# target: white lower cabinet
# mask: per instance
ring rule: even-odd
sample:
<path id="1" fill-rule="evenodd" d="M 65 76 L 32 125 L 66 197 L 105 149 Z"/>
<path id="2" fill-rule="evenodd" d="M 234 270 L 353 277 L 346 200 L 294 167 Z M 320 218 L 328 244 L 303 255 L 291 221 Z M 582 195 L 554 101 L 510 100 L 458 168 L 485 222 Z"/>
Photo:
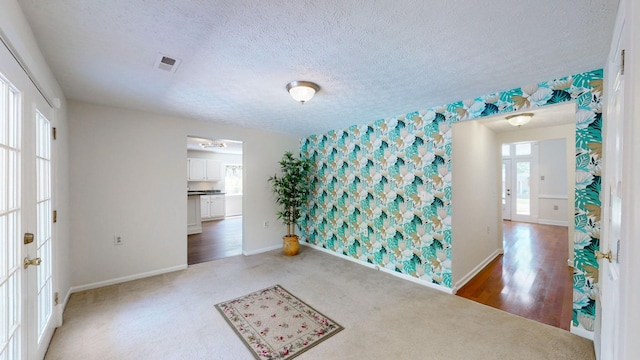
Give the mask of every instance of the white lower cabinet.
<path id="1" fill-rule="evenodd" d="M 200 198 L 197 196 L 188 196 L 188 209 L 187 216 L 188 234 L 195 234 L 202 232 L 200 209 L 201 210 L 200 202 Z"/>
<path id="2" fill-rule="evenodd" d="M 201 195 L 201 216 L 203 220 L 221 219 L 225 217 L 225 195 Z"/>

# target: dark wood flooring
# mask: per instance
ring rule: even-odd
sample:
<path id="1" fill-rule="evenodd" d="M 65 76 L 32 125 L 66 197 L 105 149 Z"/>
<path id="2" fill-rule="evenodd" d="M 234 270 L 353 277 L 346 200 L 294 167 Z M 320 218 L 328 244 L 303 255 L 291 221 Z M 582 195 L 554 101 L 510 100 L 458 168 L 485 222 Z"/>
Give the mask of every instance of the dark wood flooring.
<path id="1" fill-rule="evenodd" d="M 556 327 L 568 330 L 572 317 L 572 269 L 567 265 L 568 253 L 568 234 L 567 227 L 503 221 L 503 239 L 504 253 L 492 262 L 457 292 L 458 295 L 477 302 Z"/>
<path id="2" fill-rule="evenodd" d="M 188 235 L 188 264 L 191 265 L 231 256 L 240 255 L 242 252 L 242 216 L 232 217 L 221 220 L 202 221 L 203 233 Z"/>

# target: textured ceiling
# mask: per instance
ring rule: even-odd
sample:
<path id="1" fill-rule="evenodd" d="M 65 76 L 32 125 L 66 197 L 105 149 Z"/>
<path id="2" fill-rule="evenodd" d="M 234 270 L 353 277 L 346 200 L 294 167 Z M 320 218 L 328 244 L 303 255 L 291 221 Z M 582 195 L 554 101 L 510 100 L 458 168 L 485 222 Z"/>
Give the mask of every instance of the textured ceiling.
<path id="1" fill-rule="evenodd" d="M 64 0 L 50 1 L 19 0 L 41 48 L 65 94 L 69 99 L 200 119 L 303 136 L 373 121 L 605 66 L 618 0 L 549 0 L 527 1 L 499 0 L 400 0 L 396 1 L 332 0 L 290 0 L 270 1 L 248 0 L 117 0 L 104 1 Z M 285 85 L 292 80 L 307 80 L 317 82 L 323 89 L 305 105 L 298 104 L 286 92 Z M 153 65 L 159 53 L 183 60 L 175 74 L 155 69 Z"/>

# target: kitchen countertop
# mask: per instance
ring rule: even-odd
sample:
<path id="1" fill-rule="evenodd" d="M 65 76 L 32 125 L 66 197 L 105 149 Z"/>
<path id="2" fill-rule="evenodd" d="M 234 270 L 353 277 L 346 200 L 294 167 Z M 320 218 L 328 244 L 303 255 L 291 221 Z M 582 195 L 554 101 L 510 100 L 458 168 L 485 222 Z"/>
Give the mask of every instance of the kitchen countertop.
<path id="1" fill-rule="evenodd" d="M 225 193 L 219 191 L 213 190 L 188 190 L 187 194 L 189 195 L 187 196 L 204 195 L 225 195 Z"/>

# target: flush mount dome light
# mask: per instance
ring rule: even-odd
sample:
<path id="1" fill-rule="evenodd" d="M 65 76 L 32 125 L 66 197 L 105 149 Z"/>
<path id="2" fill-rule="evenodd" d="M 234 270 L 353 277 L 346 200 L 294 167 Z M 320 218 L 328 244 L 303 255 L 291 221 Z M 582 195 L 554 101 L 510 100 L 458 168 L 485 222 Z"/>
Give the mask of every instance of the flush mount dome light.
<path id="1" fill-rule="evenodd" d="M 293 99 L 303 104 L 311 99 L 320 88 L 317 84 L 307 81 L 294 81 L 287 84 L 286 87 L 287 91 L 289 92 Z"/>
<path id="2" fill-rule="evenodd" d="M 519 127 L 529 122 L 533 116 L 535 114 L 531 113 L 521 113 L 523 114 L 511 115 L 506 117 L 506 119 L 509 123 L 510 125 Z"/>

